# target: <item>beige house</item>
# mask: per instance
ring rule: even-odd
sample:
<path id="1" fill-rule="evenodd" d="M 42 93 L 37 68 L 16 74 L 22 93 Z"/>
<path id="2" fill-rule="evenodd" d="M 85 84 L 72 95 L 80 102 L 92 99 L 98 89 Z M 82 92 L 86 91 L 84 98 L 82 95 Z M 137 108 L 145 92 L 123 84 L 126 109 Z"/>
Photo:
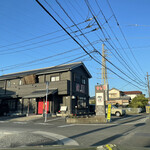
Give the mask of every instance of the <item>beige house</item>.
<path id="1" fill-rule="evenodd" d="M 123 91 L 121 91 L 115 88 L 111 88 L 113 89 L 109 90 L 109 101 L 106 102 L 106 104 L 112 103 L 110 104 L 115 105 L 117 104 L 123 106 L 128 105 L 130 102 L 131 98 L 129 96 L 125 96 Z"/>
<path id="2" fill-rule="evenodd" d="M 109 90 L 109 99 L 110 100 L 106 101 L 106 104 L 112 103 L 110 104 L 115 105 L 117 104 L 123 106 L 129 105 L 130 101 L 135 97 L 138 95 L 142 94 L 142 92 L 140 91 L 121 91 L 115 88 L 113 88 Z M 89 102 L 90 104 L 94 104 L 95 102 L 95 96 L 94 96 L 90 98 Z"/>
<path id="3" fill-rule="evenodd" d="M 113 89 L 109 90 L 109 96 L 110 100 L 112 98 L 121 98 L 119 97 L 124 96 L 122 91 L 119 90 L 115 88 L 111 88 Z"/>

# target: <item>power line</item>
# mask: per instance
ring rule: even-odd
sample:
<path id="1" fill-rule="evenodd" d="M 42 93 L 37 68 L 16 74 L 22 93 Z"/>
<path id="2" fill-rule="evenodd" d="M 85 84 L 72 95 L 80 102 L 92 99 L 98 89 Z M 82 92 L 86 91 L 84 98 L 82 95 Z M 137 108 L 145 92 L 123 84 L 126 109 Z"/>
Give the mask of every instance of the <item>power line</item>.
<path id="1" fill-rule="evenodd" d="M 56 1 L 57 3 L 64 12 L 73 23 L 83 35 L 89 43 L 90 43 L 93 48 L 94 49 L 95 49 L 93 45 L 92 45 L 88 39 L 89 38 L 86 38 L 86 37 L 78 27 L 68 14 L 57 0 Z M 137 82 L 128 76 L 126 74 L 113 64 L 107 59 L 105 58 L 108 62 L 116 68 L 122 73 L 131 79 L 131 80 Z M 102 54 L 98 52 L 102 57 L 104 56 Z M 93 18 L 95 19 L 94 15 Z M 99 26 L 99 28 L 100 28 L 100 27 Z"/>
<path id="2" fill-rule="evenodd" d="M 0 48 L 2 48 L 11 46 L 23 43 L 31 41 L 37 39 L 44 37 L 49 35 L 54 34 L 58 32 L 63 31 L 61 29 L 53 32 L 52 32 L 41 35 L 28 39 L 18 42 L 13 43 L 11 44 L 0 46 Z M 88 21 L 86 20 L 85 21 L 77 23 L 79 25 L 80 24 L 82 24 Z M 73 25 L 69 27 L 71 27 L 71 28 L 75 26 Z M 89 21 L 91 20 L 87 20 Z M 92 21 L 92 18 L 91 19 Z"/>
<path id="3" fill-rule="evenodd" d="M 89 0 L 85 1 L 93 17 L 101 30 L 104 35 L 105 35 L 101 27 L 96 18 L 95 18 L 93 13 L 91 9 L 90 8 L 88 1 Z M 127 75 L 121 70 L 117 67 L 111 62 L 106 58 L 105 59 L 112 65 L 123 74 L 129 78 L 133 81 L 137 83 L 138 85 L 139 83 L 135 80 L 134 80 L 130 77 Z M 102 55 L 99 51 L 98 53 L 102 56 Z"/>
<path id="4" fill-rule="evenodd" d="M 122 65 L 136 78 L 138 79 L 136 80 L 140 80 L 138 81 L 145 84 L 131 68 L 127 63 L 123 57 L 122 57 L 120 53 L 117 49 L 116 45 L 115 45 L 113 41 L 113 45 L 114 44 L 116 48 L 114 48 L 111 46 L 115 51 L 117 54 L 125 64 L 127 66 Z M 119 40 L 114 32 L 109 24 L 109 23 L 106 18 L 104 14 L 97 1 L 98 0 L 95 0 L 96 3 L 98 7 L 106 22 L 111 31 L 118 42 L 120 46 L 123 50 L 126 55 L 130 61 L 132 63 L 128 56 L 125 52 Z M 112 51 L 111 52 L 118 61 L 122 64 L 122 62 L 120 62 L 120 60 L 115 56 L 117 55 L 114 55 Z M 109 36 L 110 40 L 112 38 L 107 34 Z"/>
<path id="5" fill-rule="evenodd" d="M 106 38 L 105 34 L 102 29 L 99 23 L 96 18 L 97 17 L 93 17 L 101 30 L 105 38 Z M 131 79 L 131 77 L 130 77 L 126 74 L 120 69 L 118 68 L 116 69 L 119 69 L 120 73 L 121 72 L 133 81 L 138 82 L 135 80 Z M 90 8 L 88 1 L 85 1 L 92 15 L 94 16 L 94 14 L 93 14 L 91 9 Z M 114 49 L 110 42 L 108 41 L 107 41 L 112 48 Z M 113 63 L 109 62 L 109 60 L 105 58 L 106 60 L 114 66 L 116 68 L 115 66 L 113 65 L 115 64 L 112 64 Z M 100 55 L 101 55 L 101 54 L 100 53 Z M 116 57 L 116 56 L 115 55 L 115 57 Z M 144 84 L 145 86 L 145 83 Z"/>
<path id="6" fill-rule="evenodd" d="M 68 14 L 57 0 L 56 1 L 57 3 L 64 12 L 73 23 L 78 29 L 81 33 L 82 34 L 83 34 L 83 35 L 90 44 L 90 42 L 86 37 L 78 27 Z M 106 58 L 107 61 L 121 72 L 132 80 L 136 82 L 136 81 L 131 78 L 128 76 L 122 71 L 108 60 Z M 90 45 L 94 48 L 92 49 L 95 49 L 92 44 Z M 101 53 L 97 52 L 101 55 L 102 57 Z M 95 16 L 92 17 L 95 19 Z M 100 28 L 100 27 L 99 26 L 99 28 Z"/>
<path id="7" fill-rule="evenodd" d="M 59 38 L 66 36 L 66 34 L 62 34 L 64 35 L 57 36 L 50 39 L 48 39 L 40 41 L 33 43 L 28 44 L 21 46 L 7 49 L 3 50 L 4 51 L 8 51 L 16 49 L 25 47 L 30 46 L 37 44 L 43 43 L 49 41 Z M 82 30 L 84 30 L 91 27 L 87 27 L 86 25 L 86 27 L 81 29 Z M 71 33 L 75 33 L 80 32 L 76 30 L 76 31 L 71 32 Z M 81 34 L 77 35 L 75 36 L 81 36 L 79 35 Z M 90 32 L 89 30 L 87 33 Z M 93 30 L 90 31 L 93 32 Z M 0 50 L 0 52 L 1 52 L 1 51 Z"/>
<path id="8" fill-rule="evenodd" d="M 5 69 L 0 70 L 1 71 L 4 70 L 2 71 L 9 70 L 10 70 L 15 67 L 16 68 L 19 66 L 30 64 L 42 61 L 48 59 L 63 55 L 64 54 L 65 54 L 75 51 L 82 48 L 79 47 L 77 48 L 76 48 L 60 53 L 56 53 L 58 54 L 54 55 L 42 58 L 31 61 L 26 62 L 13 65 L 2 67 L 5 68 Z M 101 41 L 95 41 L 91 43 L 94 44 L 94 45 L 100 42 Z M 85 45 L 87 46 L 91 45 L 89 44 Z"/>
<path id="9" fill-rule="evenodd" d="M 21 50 L 18 50 L 11 52 L 0 53 L 0 55 L 14 54 L 15 53 L 26 51 L 35 49 L 46 46 L 59 43 L 70 39 L 71 38 L 67 38 L 63 39 L 56 41 L 46 44 L 41 45 L 34 47 L 29 48 Z M 83 33 L 85 34 L 88 34 L 92 32 L 97 31 L 93 29 L 94 30 L 91 30 L 87 32 Z M 82 34 L 78 34 L 80 35 L 73 36 L 75 37 L 82 36 Z M 10 49 L 8 50 L 5 51 L 10 51 Z M 101 41 L 100 39 L 99 41 Z M 36 42 L 36 44 L 37 44 L 37 43 Z M 22 48 L 23 48 L 23 47 L 22 46 Z M 13 49 L 11 49 L 11 50 L 12 50 Z"/>
<path id="10" fill-rule="evenodd" d="M 107 1 L 108 5 L 110 9 L 111 10 L 114 17 L 116 21 L 117 25 L 118 26 L 123 37 L 132 55 L 135 61 L 139 67 L 145 77 L 145 75 L 143 71 L 136 58 L 134 55 L 134 53 L 133 53 L 131 48 L 125 36 L 125 35 L 122 30 L 117 19 L 111 6 L 108 0 Z"/>
<path id="11" fill-rule="evenodd" d="M 60 24 L 48 10 L 37 0 L 36 1 L 44 10 L 59 26 L 74 40 L 86 53 L 87 54 L 95 61 L 101 65 L 103 65 L 93 57 L 90 53 L 85 50 L 85 49 L 73 36 Z M 139 88 L 138 86 L 127 80 L 123 78 L 119 75 L 113 71 L 111 69 L 107 68 L 109 70 L 120 78 L 124 80 L 125 81 L 126 81 Z"/>

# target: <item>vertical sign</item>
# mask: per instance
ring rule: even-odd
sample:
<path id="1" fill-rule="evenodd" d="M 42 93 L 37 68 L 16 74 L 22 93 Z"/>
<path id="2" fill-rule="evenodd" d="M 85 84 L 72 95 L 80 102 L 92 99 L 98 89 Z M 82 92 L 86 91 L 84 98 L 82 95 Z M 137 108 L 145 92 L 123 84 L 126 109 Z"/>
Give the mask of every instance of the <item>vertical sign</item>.
<path id="1" fill-rule="evenodd" d="M 104 93 L 96 93 L 96 103 L 97 107 L 99 105 L 104 105 Z"/>
<path id="2" fill-rule="evenodd" d="M 108 104 L 107 115 L 107 121 L 110 122 L 111 120 L 111 104 Z"/>
<path id="3" fill-rule="evenodd" d="M 95 112 L 96 110 L 96 116 L 100 116 L 104 118 L 105 118 L 106 114 L 105 105 L 105 90 L 107 88 L 103 85 L 97 85 L 95 88 L 95 93 L 96 101 L 96 105 L 95 110 L 96 108 Z"/>

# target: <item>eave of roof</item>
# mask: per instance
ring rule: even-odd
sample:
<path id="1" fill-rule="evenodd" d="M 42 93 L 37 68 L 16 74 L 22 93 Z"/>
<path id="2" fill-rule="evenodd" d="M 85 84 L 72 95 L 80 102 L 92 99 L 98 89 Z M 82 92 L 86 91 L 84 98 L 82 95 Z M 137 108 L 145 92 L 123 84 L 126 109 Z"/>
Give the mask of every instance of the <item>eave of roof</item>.
<path id="1" fill-rule="evenodd" d="M 88 75 L 89 78 L 93 77 L 91 75 L 85 66 L 82 62 L 76 62 L 74 63 L 73 63 L 61 65 L 50 67 L 38 69 L 26 71 L 14 73 L 4 75 L 0 76 L 0 80 L 5 80 L 9 79 L 20 78 L 27 75 L 36 74 L 38 75 L 43 74 L 53 73 L 66 71 L 71 70 L 80 66 L 84 66 L 83 67 L 86 71 Z"/>
<path id="2" fill-rule="evenodd" d="M 113 88 L 108 91 L 115 90 L 116 90 L 121 92 L 123 92 L 115 88 Z"/>

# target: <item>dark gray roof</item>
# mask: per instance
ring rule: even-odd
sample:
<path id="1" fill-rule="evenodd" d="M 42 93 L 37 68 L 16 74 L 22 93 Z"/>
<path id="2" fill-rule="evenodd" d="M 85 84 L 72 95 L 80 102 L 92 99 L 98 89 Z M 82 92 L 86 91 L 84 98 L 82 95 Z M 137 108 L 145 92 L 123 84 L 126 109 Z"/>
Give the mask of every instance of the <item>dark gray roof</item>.
<path id="1" fill-rule="evenodd" d="M 16 73 L 8 74 L 0 76 L 0 80 L 10 79 L 23 77 L 27 75 L 35 74 L 37 75 L 49 73 L 53 73 L 58 72 L 71 70 L 78 67 L 83 66 L 83 67 L 87 73 L 89 78 L 93 77 L 91 75 L 85 66 L 82 62 L 77 62 L 73 63 L 67 64 L 55 66 L 46 68 L 38 69 L 26 71 Z"/>
<path id="2" fill-rule="evenodd" d="M 37 90 L 35 91 L 30 94 L 23 97 L 24 98 L 41 98 L 46 96 L 46 90 L 41 90 L 43 91 L 39 90 Z M 51 89 L 50 91 L 49 89 L 47 95 L 54 94 L 59 91 L 57 90 L 59 89 Z"/>

